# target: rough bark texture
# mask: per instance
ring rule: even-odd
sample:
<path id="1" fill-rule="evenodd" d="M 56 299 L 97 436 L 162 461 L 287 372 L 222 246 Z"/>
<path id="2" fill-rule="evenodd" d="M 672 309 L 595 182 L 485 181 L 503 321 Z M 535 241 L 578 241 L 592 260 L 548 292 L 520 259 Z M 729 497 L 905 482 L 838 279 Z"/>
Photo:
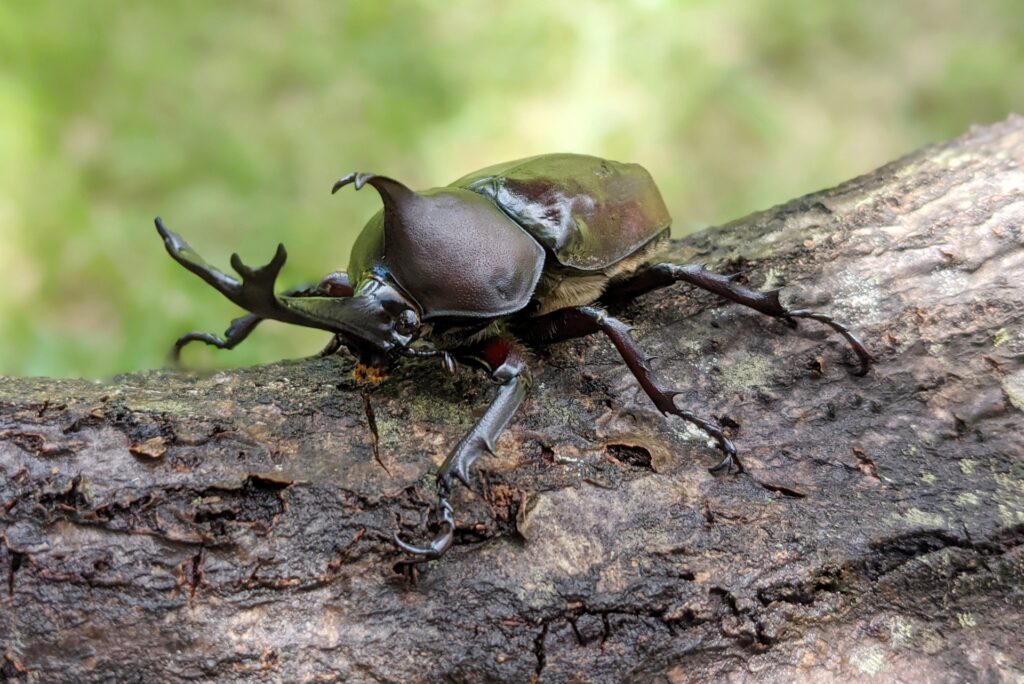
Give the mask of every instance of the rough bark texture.
<path id="1" fill-rule="evenodd" d="M 304 359 L 208 376 L 162 371 L 118 377 L 109 383 L 6 378 L 0 398 L 0 673 L 32 681 L 181 680 L 511 681 L 728 680 L 1018 680 L 1024 677 L 1024 285 L 1024 119 L 1015 118 L 921 151 L 844 185 L 673 243 L 670 257 L 743 274 L 753 287 L 785 287 L 783 300 L 829 311 L 859 330 L 879 361 L 868 377 L 853 377 L 843 342 L 812 323 L 797 330 L 679 285 L 621 309 L 667 382 L 688 390 L 680 404 L 728 425 L 750 473 L 716 478 L 705 470 L 719 457 L 692 429 L 656 413 L 606 340 L 594 337 L 539 351 L 532 395 L 491 458 L 480 461 L 475 491 L 457 491 L 458 545 L 411 585 L 394 572 L 393 530 L 423 540 L 433 496 L 431 474 L 494 390 L 467 369 L 452 379 L 432 363 L 409 363 L 369 396 L 379 438 L 374 437 L 347 359 Z"/>

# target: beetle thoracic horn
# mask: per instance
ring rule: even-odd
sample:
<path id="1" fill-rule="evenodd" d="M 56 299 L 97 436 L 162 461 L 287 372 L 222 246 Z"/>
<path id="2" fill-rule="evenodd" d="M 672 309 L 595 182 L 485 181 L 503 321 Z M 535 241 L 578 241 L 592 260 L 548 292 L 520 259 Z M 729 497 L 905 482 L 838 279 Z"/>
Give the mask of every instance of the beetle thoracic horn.
<path id="1" fill-rule="evenodd" d="M 378 191 L 386 208 L 390 210 L 400 203 L 412 199 L 416 193 L 403 184 L 391 178 L 370 173 L 353 172 L 338 180 L 332 187 L 332 195 L 343 187 L 352 183 L 357 191 L 368 183 Z"/>

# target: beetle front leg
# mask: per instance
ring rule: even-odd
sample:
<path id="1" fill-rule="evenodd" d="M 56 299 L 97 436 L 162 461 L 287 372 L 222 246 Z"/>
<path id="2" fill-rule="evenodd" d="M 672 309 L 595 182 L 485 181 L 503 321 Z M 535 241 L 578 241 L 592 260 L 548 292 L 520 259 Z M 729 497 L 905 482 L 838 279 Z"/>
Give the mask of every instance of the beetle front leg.
<path id="1" fill-rule="evenodd" d="M 170 353 L 170 357 L 173 363 L 179 363 L 182 348 L 190 342 L 199 341 L 222 350 L 230 350 L 246 339 L 259 324 L 266 319 L 251 313 L 232 320 L 222 339 L 212 334 L 199 331 L 193 331 L 185 334 L 178 338 L 174 344 Z M 284 291 L 282 294 L 286 296 L 303 296 L 312 294 L 313 290 L 307 286 L 301 286 Z"/>
<path id="2" fill-rule="evenodd" d="M 199 341 L 223 350 L 230 350 L 246 339 L 259 324 L 266 319 L 251 313 L 231 321 L 223 339 L 209 333 L 195 331 L 184 334 L 176 340 L 170 354 L 171 360 L 175 363 L 179 362 L 182 348 L 190 342 Z M 311 296 L 322 296 L 343 297 L 352 296 L 353 289 L 345 273 L 335 272 L 323 278 L 315 288 L 305 285 L 282 291 L 282 296 L 298 297 Z M 325 348 L 320 352 L 320 356 L 328 356 L 337 352 L 342 344 L 335 335 Z"/>
<path id="3" fill-rule="evenodd" d="M 171 360 L 175 363 L 179 362 L 182 348 L 189 343 L 195 341 L 200 341 L 223 350 L 230 350 L 245 339 L 256 327 L 264 319 L 254 314 L 248 314 L 231 321 L 223 339 L 212 334 L 199 331 L 188 332 L 177 339 L 170 353 Z"/>
<path id="4" fill-rule="evenodd" d="M 761 292 L 749 289 L 735 283 L 735 276 L 725 276 L 708 271 L 701 265 L 683 265 L 668 263 L 659 263 L 643 269 L 625 280 L 612 286 L 601 300 L 606 303 L 628 300 L 650 291 L 682 281 L 758 311 L 766 315 L 782 319 L 795 328 L 797 318 L 814 320 L 829 326 L 844 338 L 859 358 L 860 365 L 856 375 L 865 375 L 873 359 L 861 340 L 846 326 L 825 314 L 803 309 L 786 309 L 779 300 L 779 290 Z"/>
<path id="5" fill-rule="evenodd" d="M 505 429 L 525 397 L 529 383 L 529 378 L 522 353 L 513 341 L 502 338 L 494 338 L 486 342 L 473 352 L 472 358 L 489 369 L 493 380 L 499 383 L 498 391 L 484 415 L 450 452 L 437 473 L 438 508 L 441 530 L 428 546 L 416 546 L 403 541 L 396 533 L 394 540 L 397 546 L 414 557 L 401 563 L 407 567 L 438 558 L 448 550 L 454 541 L 455 521 L 450 498 L 455 478 L 469 487 L 469 469 L 476 460 L 485 453 L 494 453 L 495 443 Z"/>

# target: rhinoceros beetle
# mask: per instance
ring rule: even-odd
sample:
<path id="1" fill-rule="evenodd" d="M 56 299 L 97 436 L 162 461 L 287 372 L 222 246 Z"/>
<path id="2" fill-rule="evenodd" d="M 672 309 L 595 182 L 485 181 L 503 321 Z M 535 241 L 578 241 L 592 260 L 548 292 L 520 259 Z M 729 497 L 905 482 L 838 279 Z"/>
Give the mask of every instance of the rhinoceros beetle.
<path id="1" fill-rule="evenodd" d="M 482 417 L 448 455 L 437 473 L 439 533 L 427 546 L 414 546 L 395 536 L 395 543 L 410 555 L 406 567 L 441 556 L 452 545 L 456 523 L 450 499 L 454 477 L 468 486 L 470 466 L 494 445 L 526 395 L 530 382 L 525 349 L 600 332 L 608 337 L 657 409 L 690 422 L 714 439 L 724 458 L 710 471 L 744 470 L 733 445 L 717 425 L 675 405 L 679 393 L 661 384 L 623 322 L 607 314 L 603 307 L 682 281 L 796 326 L 796 319 L 810 319 L 825 324 L 844 337 L 859 358 L 858 374 L 866 373 L 872 359 L 862 342 L 845 326 L 824 313 L 783 307 L 778 290 L 759 292 L 737 285 L 735 277 L 715 274 L 698 265 L 659 263 L 653 258 L 669 236 L 670 217 L 657 186 L 644 167 L 575 154 L 551 154 L 495 165 L 468 175 L 447 186 L 416 193 L 394 179 L 370 173 L 351 173 L 338 180 L 331 189 L 374 187 L 384 207 L 371 218 L 355 242 L 347 271 L 329 274 L 315 286 L 275 292 L 275 283 L 287 257 L 282 244 L 267 265 L 252 269 L 233 254 L 230 261 L 240 281 L 211 267 L 157 217 L 156 226 L 171 257 L 250 313 L 232 321 L 223 339 L 197 331 L 179 337 L 172 351 L 175 359 L 184 345 L 195 340 L 227 350 L 242 342 L 262 320 L 271 319 L 325 330 L 333 335 L 324 355 L 346 348 L 357 359 L 356 374 L 366 380 L 378 379 L 398 358 L 436 356 L 453 372 L 457 360 L 486 369 L 498 386 L 496 396 Z"/>

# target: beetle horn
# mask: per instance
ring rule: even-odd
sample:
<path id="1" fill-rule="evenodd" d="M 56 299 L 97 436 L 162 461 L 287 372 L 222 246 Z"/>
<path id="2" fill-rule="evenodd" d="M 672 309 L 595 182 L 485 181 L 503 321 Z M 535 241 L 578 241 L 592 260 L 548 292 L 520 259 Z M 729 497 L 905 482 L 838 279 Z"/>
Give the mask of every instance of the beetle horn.
<path id="1" fill-rule="evenodd" d="M 277 295 L 274 289 L 277 277 L 286 262 L 287 254 L 283 245 L 279 245 L 275 255 L 269 263 L 260 267 L 251 267 L 243 263 L 237 254 L 232 254 L 230 262 L 242 281 L 220 271 L 203 260 L 181 236 L 167 229 L 158 216 L 155 224 L 168 252 L 173 259 L 208 283 L 237 305 L 260 317 L 336 332 L 350 329 L 346 322 L 359 317 L 353 306 L 354 298 Z"/>
<path id="2" fill-rule="evenodd" d="M 358 192 L 367 182 L 376 189 L 381 197 L 386 209 L 390 211 L 396 208 L 400 204 L 414 198 L 416 193 L 401 183 L 391 178 L 370 173 L 353 172 L 338 180 L 332 187 L 332 195 L 346 185 L 353 184 Z"/>

